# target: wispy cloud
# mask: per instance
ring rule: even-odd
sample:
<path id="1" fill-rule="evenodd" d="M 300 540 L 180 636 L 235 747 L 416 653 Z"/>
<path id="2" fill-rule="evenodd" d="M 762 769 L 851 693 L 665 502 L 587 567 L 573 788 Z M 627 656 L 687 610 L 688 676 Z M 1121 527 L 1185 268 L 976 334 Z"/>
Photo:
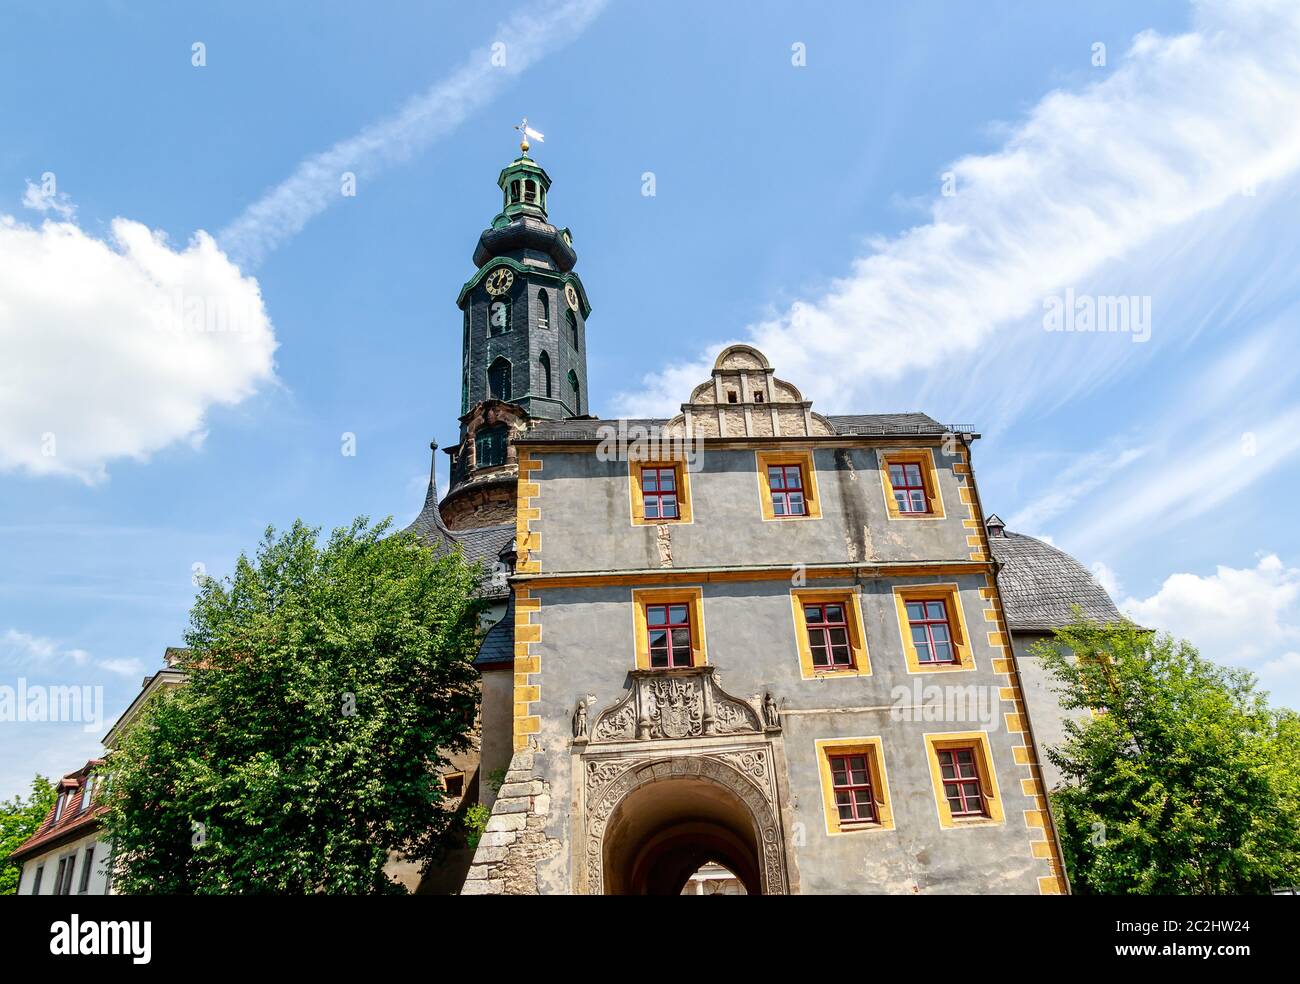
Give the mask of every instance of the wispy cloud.
<path id="1" fill-rule="evenodd" d="M 408 160 L 496 97 L 507 83 L 538 60 L 576 38 L 603 9 L 607 0 L 558 0 L 535 9 L 519 10 L 502 23 L 484 46 L 472 52 L 459 68 L 410 101 L 397 113 L 302 161 L 290 176 L 255 202 L 217 235 L 222 247 L 244 270 L 257 265 L 273 248 L 302 229 L 309 220 L 340 200 L 342 174 L 352 172 L 361 182 L 392 166 Z"/>
<path id="2" fill-rule="evenodd" d="M 9 627 L 0 636 L 0 667 L 7 671 L 44 674 L 64 671 L 70 666 L 83 670 L 92 668 L 123 676 L 135 676 L 143 670 L 143 663 L 137 659 L 123 658 L 94 659 L 85 649 L 65 646 L 56 640 Z"/>
<path id="3" fill-rule="evenodd" d="M 1273 553 L 1260 557 L 1254 568 L 1237 569 L 1219 565 L 1213 574 L 1177 573 L 1166 578 L 1156 593 L 1145 599 L 1129 597 L 1118 606 L 1141 625 L 1162 629 L 1193 642 L 1206 657 L 1225 664 L 1249 668 L 1260 675 L 1265 686 L 1272 691 L 1276 702 L 1295 708 L 1300 707 L 1300 570 L 1286 565 Z"/>
<path id="4" fill-rule="evenodd" d="M 996 153 L 966 157 L 942 169 L 955 174 L 956 195 L 934 197 L 929 222 L 875 244 L 820 296 L 798 301 L 778 317 L 747 327 L 743 334 L 767 353 L 781 373 L 796 381 L 817 379 L 821 406 L 850 409 L 876 398 L 883 383 L 940 369 L 956 355 L 970 356 L 1008 327 L 1038 331 L 1045 299 L 1134 253 L 1257 188 L 1261 196 L 1300 168 L 1300 7 L 1264 0 L 1208 0 L 1193 7 L 1194 30 L 1175 37 L 1141 33 L 1109 76 L 1076 92 L 1055 91 L 1042 98 Z M 671 412 L 698 379 L 707 377 L 711 347 L 688 366 L 670 365 L 618 399 L 619 411 L 637 416 Z"/>

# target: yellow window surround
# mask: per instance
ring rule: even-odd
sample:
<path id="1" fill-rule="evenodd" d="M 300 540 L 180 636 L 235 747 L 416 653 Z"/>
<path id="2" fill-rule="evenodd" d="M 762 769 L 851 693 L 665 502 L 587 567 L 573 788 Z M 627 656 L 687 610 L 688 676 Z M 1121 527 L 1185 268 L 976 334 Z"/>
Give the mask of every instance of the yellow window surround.
<path id="1" fill-rule="evenodd" d="M 764 521 L 796 521 L 822 518 L 822 513 L 813 453 L 809 450 L 801 451 L 760 451 L 755 452 L 759 486 L 761 514 Z M 768 467 L 779 465 L 798 465 L 801 470 L 806 515 L 776 515 L 773 504 Z"/>
<path id="2" fill-rule="evenodd" d="M 982 731 L 927 734 L 924 736 L 933 789 L 940 825 L 944 830 L 963 827 L 996 825 L 1004 823 L 1004 812 L 994 767 L 987 733 Z M 967 749 L 975 751 L 973 757 L 979 778 L 987 815 L 982 817 L 953 817 L 944 789 L 938 751 Z"/>
<path id="3" fill-rule="evenodd" d="M 675 604 L 687 604 L 691 638 L 691 666 L 702 666 L 708 663 L 703 620 L 701 587 L 673 587 L 671 588 L 638 589 L 632 590 L 636 669 L 651 669 L 647 625 L 647 609 L 650 605 Z"/>
<path id="4" fill-rule="evenodd" d="M 790 594 L 802 679 L 818 679 L 828 677 L 847 677 L 870 676 L 871 670 L 864 632 L 859 593 L 852 588 L 816 589 L 792 588 Z M 814 666 L 804 608 L 805 603 L 836 603 L 844 605 L 853 665 L 848 668 L 821 668 Z"/>
<path id="5" fill-rule="evenodd" d="M 872 830 L 892 830 L 895 826 L 891 804 L 881 738 L 877 736 L 827 739 L 817 739 L 814 744 L 818 763 L 825 821 L 827 834 L 832 836 Z M 830 756 L 850 755 L 863 754 L 867 764 L 876 814 L 876 822 L 854 821 L 841 821 L 835 798 Z"/>
<path id="6" fill-rule="evenodd" d="M 628 458 L 632 526 L 653 526 L 661 523 L 688 524 L 693 522 L 689 471 L 685 461 L 679 459 L 637 460 Z M 646 468 L 674 468 L 679 517 L 672 519 L 646 518 L 644 508 L 644 490 L 642 486 L 642 471 Z"/>
<path id="7" fill-rule="evenodd" d="M 880 464 L 879 468 L 889 519 L 912 520 L 945 519 L 945 512 L 932 448 L 914 448 L 910 449 L 883 449 L 878 452 Z M 900 511 L 889 476 L 889 465 L 915 464 L 919 466 L 924 487 L 929 511 L 924 513 L 909 513 Z"/>
<path id="8" fill-rule="evenodd" d="M 960 599 L 960 591 L 955 583 L 903 585 L 893 587 L 900 633 L 908 673 L 918 673 L 969 671 L 975 669 L 975 661 Z M 922 663 L 912 639 L 906 604 L 913 601 L 936 601 L 944 602 L 950 631 L 951 641 L 958 659 L 952 663 Z"/>

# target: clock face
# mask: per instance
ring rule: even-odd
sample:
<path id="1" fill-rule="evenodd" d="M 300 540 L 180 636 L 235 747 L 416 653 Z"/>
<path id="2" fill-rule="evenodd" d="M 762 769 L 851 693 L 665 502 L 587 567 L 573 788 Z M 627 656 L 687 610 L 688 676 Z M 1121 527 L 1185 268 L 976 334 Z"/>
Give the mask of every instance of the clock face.
<path id="1" fill-rule="evenodd" d="M 564 295 L 567 303 L 572 310 L 577 311 L 579 307 L 579 300 L 577 292 L 572 283 L 566 283 L 564 290 Z"/>
<path id="2" fill-rule="evenodd" d="M 485 282 L 485 287 L 490 294 L 497 295 L 505 293 L 511 287 L 514 278 L 511 269 L 504 267 L 499 267 L 488 275 Z"/>
<path id="3" fill-rule="evenodd" d="M 492 302 L 489 308 L 489 321 L 491 326 L 497 328 L 505 328 L 507 325 L 508 313 L 507 305 L 504 301 L 498 300 Z"/>

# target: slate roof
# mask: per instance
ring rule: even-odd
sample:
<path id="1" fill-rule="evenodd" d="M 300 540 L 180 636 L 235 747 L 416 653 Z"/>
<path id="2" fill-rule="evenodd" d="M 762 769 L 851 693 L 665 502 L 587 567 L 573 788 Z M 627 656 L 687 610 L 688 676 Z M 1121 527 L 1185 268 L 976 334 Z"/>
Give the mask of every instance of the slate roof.
<path id="1" fill-rule="evenodd" d="M 842 415 L 833 415 L 826 418 L 839 434 L 847 436 L 890 436 L 941 435 L 950 431 L 970 432 L 974 429 L 963 425 L 955 428 L 943 425 L 926 414 L 918 412 Z M 562 420 L 537 420 L 523 439 L 529 441 L 575 441 L 600 439 L 600 427 L 619 424 L 619 419 L 574 418 Z M 655 418 L 630 418 L 625 421 L 627 427 L 661 427 L 668 423 L 667 419 Z"/>
<path id="2" fill-rule="evenodd" d="M 514 598 L 511 594 L 502 618 L 489 629 L 482 640 L 478 654 L 475 659 L 474 666 L 482 668 L 512 663 L 514 658 Z"/>
<path id="3" fill-rule="evenodd" d="M 514 523 L 452 531 L 444 524 L 439 511 L 435 474 L 429 482 L 425 501 L 420 513 L 406 529 L 414 534 L 437 553 L 459 548 L 468 563 L 480 562 L 490 570 L 494 570 L 501 552 L 515 536 L 516 528 Z M 482 595 L 494 599 L 506 597 L 509 590 L 504 578 L 492 578 L 484 583 Z"/>
<path id="4" fill-rule="evenodd" d="M 1033 537 L 1007 531 L 1003 536 L 989 535 L 989 541 L 994 557 L 1002 565 L 998 575 L 998 582 L 1009 629 L 1013 631 L 1048 631 L 1074 622 L 1072 606 L 1078 604 L 1089 619 L 1104 623 L 1120 621 L 1121 616 L 1110 597 L 1081 563 L 1067 553 Z"/>

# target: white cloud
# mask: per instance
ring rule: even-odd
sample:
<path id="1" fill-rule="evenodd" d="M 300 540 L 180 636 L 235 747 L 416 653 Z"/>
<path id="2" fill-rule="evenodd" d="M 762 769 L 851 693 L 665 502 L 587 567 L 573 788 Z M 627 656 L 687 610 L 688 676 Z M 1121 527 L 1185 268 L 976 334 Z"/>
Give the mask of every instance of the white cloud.
<path id="1" fill-rule="evenodd" d="M 1044 300 L 1229 202 L 1242 202 L 1242 187 L 1277 185 L 1300 168 L 1300 11 L 1293 2 L 1208 1 L 1194 5 L 1194 31 L 1176 37 L 1141 33 L 1113 74 L 1077 92 L 1053 91 L 1038 102 L 997 153 L 966 157 L 942 169 L 956 174 L 957 195 L 934 198 L 929 222 L 882 242 L 852 263 L 850 272 L 819 296 L 795 302 L 783 315 L 747 328 L 747 339 L 763 350 L 782 374 L 796 381 L 817 379 L 822 407 L 858 408 L 879 395 L 881 384 L 909 373 L 940 368 L 956 354 L 973 354 L 1009 325 L 1032 328 L 1042 316 Z M 628 415 L 671 414 L 711 362 L 703 357 L 685 373 L 676 365 L 645 378 L 643 390 L 620 395 L 617 408 Z"/>
<path id="2" fill-rule="evenodd" d="M 487 45 L 471 53 L 465 62 L 453 73 L 410 101 L 395 115 L 368 126 L 359 133 L 301 162 L 292 175 L 260 198 L 218 234 L 218 241 L 245 269 L 255 264 L 284 240 L 299 232 L 310 219 L 341 199 L 341 175 L 350 171 L 361 184 L 386 168 L 404 162 L 461 123 L 469 114 L 494 99 L 508 82 L 540 58 L 577 37 L 603 9 L 607 0 L 557 0 L 537 10 L 519 10 L 499 26 Z"/>
<path id="3" fill-rule="evenodd" d="M 1115 571 L 1102 561 L 1096 561 L 1091 566 L 1090 571 L 1093 577 L 1097 582 L 1112 598 L 1117 597 L 1120 591 L 1120 584 Z"/>
<path id="4" fill-rule="evenodd" d="M 39 185 L 27 179 L 22 203 L 24 207 L 44 213 L 52 211 L 65 220 L 70 220 L 75 215 L 76 207 L 67 194 L 56 191 L 52 180 Z"/>
<path id="5" fill-rule="evenodd" d="M 274 334 L 255 279 L 243 275 L 201 230 L 185 248 L 176 248 L 138 222 L 115 218 L 109 240 L 101 240 L 69 222 L 47 221 L 37 228 L 0 215 L 0 377 L 0 471 L 22 471 L 34 475 L 69 475 L 90 483 L 105 479 L 107 462 L 122 458 L 141 460 L 176 442 L 201 442 L 206 414 L 212 406 L 237 404 L 273 377 Z"/>
<path id="6" fill-rule="evenodd" d="M 1190 641 L 1207 658 L 1222 664 L 1245 667 L 1259 674 L 1265 686 L 1272 691 L 1276 702 L 1300 708 L 1300 569 L 1286 566 L 1274 553 L 1261 557 L 1255 567 L 1241 569 L 1219 566 L 1213 576 L 1180 573 L 1169 576 L 1154 595 L 1146 599 L 1127 598 L 1118 607 L 1141 625 L 1166 631 Z"/>
<path id="7" fill-rule="evenodd" d="M 21 675 L 28 673 L 46 673 L 64 669 L 70 664 L 78 668 L 91 667 L 124 676 L 135 676 L 142 672 L 144 663 L 135 659 L 114 658 L 95 660 L 87 650 L 79 648 L 66 648 L 56 640 L 11 628 L 0 634 L 0 666 Z"/>

